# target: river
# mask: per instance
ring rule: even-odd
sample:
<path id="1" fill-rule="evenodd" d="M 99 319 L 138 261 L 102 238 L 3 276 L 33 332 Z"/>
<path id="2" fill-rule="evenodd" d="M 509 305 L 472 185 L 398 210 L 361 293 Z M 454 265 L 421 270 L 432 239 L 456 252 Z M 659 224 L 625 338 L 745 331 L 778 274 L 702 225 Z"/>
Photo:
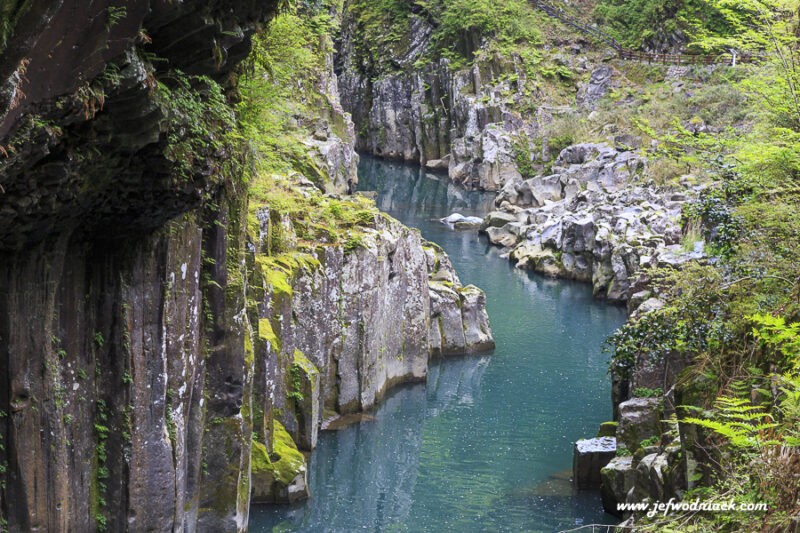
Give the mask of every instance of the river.
<path id="1" fill-rule="evenodd" d="M 597 493 L 574 493 L 569 486 L 573 441 L 594 435 L 600 422 L 611 419 L 610 384 L 606 371 L 608 355 L 601 351 L 603 340 L 626 319 L 625 309 L 593 300 L 589 285 L 547 279 L 515 268 L 478 232 L 453 232 L 437 220 L 455 211 L 479 216 L 491 209 L 493 194 L 466 191 L 414 167 L 362 157 L 359 189 L 378 191 L 377 207 L 410 226 L 419 228 L 424 237 L 441 245 L 448 253 L 464 284 L 472 283 L 487 291 L 487 307 L 497 346 L 493 354 L 435 360 L 430 363 L 427 383 L 400 387 L 391 392 L 371 418 L 336 432 L 323 432 L 310 461 L 309 480 L 312 500 L 294 507 L 256 507 L 251 510 L 250 531 L 496 532 L 551 532 L 593 523 L 614 523 L 614 519 L 603 513 Z"/>

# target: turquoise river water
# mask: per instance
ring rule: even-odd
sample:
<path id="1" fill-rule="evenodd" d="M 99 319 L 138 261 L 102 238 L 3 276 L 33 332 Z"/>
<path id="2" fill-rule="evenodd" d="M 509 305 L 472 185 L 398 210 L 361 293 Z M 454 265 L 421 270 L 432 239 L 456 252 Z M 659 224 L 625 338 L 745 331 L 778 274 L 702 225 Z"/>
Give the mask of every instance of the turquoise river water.
<path id="1" fill-rule="evenodd" d="M 334 432 L 324 432 L 310 460 L 309 481 L 312 498 L 305 504 L 288 507 L 257 507 L 251 510 L 250 531 L 359 532 L 552 532 L 594 523 L 615 523 L 603 513 L 597 493 L 574 493 L 569 486 L 573 441 L 594 435 L 600 422 L 611 419 L 610 386 L 606 371 L 608 355 L 601 351 L 603 340 L 626 320 L 624 309 L 593 300 L 589 285 L 547 279 L 515 268 L 477 232 L 453 232 L 437 220 L 454 212 L 481 215 L 491 209 L 493 195 L 467 191 L 412 167 L 364 157 L 359 168 L 360 190 L 378 190 L 378 207 L 408 225 L 420 229 L 424 237 L 441 245 L 449 255 L 464 284 L 472 283 L 486 290 L 487 306 L 497 345 L 492 354 L 431 361 L 427 383 L 394 388 L 370 419 Z"/>

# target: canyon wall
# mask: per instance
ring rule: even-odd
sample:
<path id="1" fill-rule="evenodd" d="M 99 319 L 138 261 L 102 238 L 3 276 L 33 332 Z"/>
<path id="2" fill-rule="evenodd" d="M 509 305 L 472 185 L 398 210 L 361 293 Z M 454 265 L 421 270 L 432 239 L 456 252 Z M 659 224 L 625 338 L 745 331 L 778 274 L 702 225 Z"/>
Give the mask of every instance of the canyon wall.
<path id="1" fill-rule="evenodd" d="M 11 531 L 246 530 L 251 494 L 264 486 L 260 473 L 285 474 L 277 452 L 289 447 L 277 421 L 283 420 L 302 447 L 311 449 L 325 409 L 343 414 L 371 407 L 394 382 L 424 378 L 428 354 L 488 349 L 492 344 L 480 290 L 461 286 L 442 255 L 413 232 L 375 212 L 356 248 L 320 242 L 312 261 L 281 281 L 260 263 L 273 252 L 260 248 L 258 226 L 250 215 L 264 213 L 248 203 L 251 171 L 232 110 L 239 62 L 250 52 L 250 35 L 273 16 L 277 3 L 228 0 L 186 3 L 134 0 L 124 4 L 65 2 L 13 2 L 4 10 L 12 24 L 3 28 L 0 103 L 0 522 Z M 318 188 L 340 193 L 357 180 L 349 121 L 336 105 L 336 92 L 328 90 L 333 110 L 306 144 L 324 177 Z M 292 479 L 280 476 L 269 494 L 284 502 Z M 443 287 L 428 281 L 441 270 Z"/>

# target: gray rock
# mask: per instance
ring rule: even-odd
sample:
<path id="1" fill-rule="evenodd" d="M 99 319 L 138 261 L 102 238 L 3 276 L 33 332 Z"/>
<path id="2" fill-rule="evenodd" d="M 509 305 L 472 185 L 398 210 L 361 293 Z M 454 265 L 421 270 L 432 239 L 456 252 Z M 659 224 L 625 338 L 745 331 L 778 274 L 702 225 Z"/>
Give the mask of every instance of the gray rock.
<path id="1" fill-rule="evenodd" d="M 617 439 L 631 451 L 639 449 L 642 441 L 651 437 L 661 435 L 661 425 L 662 407 L 660 398 L 634 398 L 619 404 L 619 422 L 617 430 Z"/>
<path id="2" fill-rule="evenodd" d="M 520 238 L 515 232 L 511 230 L 511 223 L 501 228 L 495 227 L 490 227 L 485 230 L 490 242 L 497 245 L 505 247 L 511 247 L 515 245 L 519 242 Z"/>
<path id="3" fill-rule="evenodd" d="M 665 302 L 658 298 L 651 297 L 644 301 L 636 308 L 634 313 L 632 314 L 632 318 L 636 318 L 659 309 L 663 308 L 665 306 Z"/>
<path id="4" fill-rule="evenodd" d="M 608 65 L 602 65 L 593 71 L 587 84 L 582 84 L 579 88 L 576 100 L 579 105 L 588 109 L 592 109 L 596 108 L 598 101 L 606 95 L 612 85 L 613 70 Z"/>
<path id="5" fill-rule="evenodd" d="M 626 498 L 627 502 L 639 502 L 643 501 L 660 502 L 667 500 L 666 496 L 666 480 L 669 466 L 668 461 L 668 455 L 665 453 L 650 453 L 642 458 L 636 466 L 635 470 L 633 487 Z"/>
<path id="6" fill-rule="evenodd" d="M 454 224 L 457 222 L 464 220 L 466 217 L 463 215 L 459 213 L 453 213 L 447 217 L 440 219 L 441 222 L 447 224 Z"/>
<path id="7" fill-rule="evenodd" d="M 642 144 L 642 139 L 637 136 L 629 134 L 616 135 L 613 140 L 616 149 L 621 150 L 635 150 L 640 148 Z"/>
<path id="8" fill-rule="evenodd" d="M 499 211 L 492 211 L 484 217 L 482 229 L 494 227 L 500 228 L 509 223 L 513 223 L 518 222 L 518 217 L 515 215 L 510 213 Z"/>
<path id="9" fill-rule="evenodd" d="M 573 480 L 576 489 L 588 489 L 599 488 L 601 483 L 601 471 L 616 455 L 616 439 L 612 437 L 591 438 L 575 442 L 573 457 Z"/>
<path id="10" fill-rule="evenodd" d="M 482 218 L 473 216 L 467 217 L 458 213 L 454 213 L 445 218 L 441 219 L 441 222 L 456 229 L 471 229 L 480 228 L 484 222 Z"/>
<path id="11" fill-rule="evenodd" d="M 448 170 L 450 158 L 447 156 L 441 159 L 433 159 L 426 161 L 425 166 L 427 169 L 444 171 Z"/>
<path id="12" fill-rule="evenodd" d="M 614 457 L 601 471 L 601 496 L 603 507 L 606 512 L 622 518 L 622 514 L 616 506 L 620 503 L 625 503 L 627 495 L 633 486 L 636 478 L 636 474 L 633 468 L 633 456 Z"/>
<path id="13" fill-rule="evenodd" d="M 473 229 L 479 229 L 483 223 L 483 219 L 479 217 L 466 217 L 459 221 L 454 224 L 454 228 L 458 230 Z"/>

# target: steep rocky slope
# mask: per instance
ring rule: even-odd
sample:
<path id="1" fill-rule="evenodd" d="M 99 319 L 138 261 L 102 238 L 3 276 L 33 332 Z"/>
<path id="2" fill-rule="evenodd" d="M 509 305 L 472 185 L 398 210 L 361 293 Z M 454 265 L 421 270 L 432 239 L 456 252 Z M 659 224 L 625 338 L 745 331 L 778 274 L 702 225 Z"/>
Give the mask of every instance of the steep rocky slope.
<path id="1" fill-rule="evenodd" d="M 233 113 L 239 62 L 249 54 L 252 33 L 274 15 L 276 4 L 232 1 L 186 3 L 134 1 L 125 3 L 13 2 L 1 8 L 10 23 L 2 26 L 0 164 L 0 417 L 0 522 L 11 531 L 180 530 L 229 531 L 246 529 L 251 493 L 268 486 L 268 498 L 286 500 L 302 459 L 274 416 L 283 420 L 300 444 L 310 450 L 324 409 L 341 414 L 371 407 L 395 381 L 423 378 L 429 353 L 489 348 L 492 342 L 479 289 L 460 287 L 445 258 L 410 231 L 361 204 L 363 242 L 354 247 L 304 234 L 300 240 L 308 262 L 281 264 L 300 248 L 287 239 L 297 221 L 259 198 L 248 204 L 251 189 L 278 183 L 277 176 L 256 173 Z M 321 191 L 344 192 L 356 179 L 349 123 L 323 78 L 316 80 L 330 101 L 304 128 L 303 143 L 297 146 L 311 162 L 294 171 L 291 188 L 304 212 L 314 212 L 310 201 L 334 202 Z M 280 253 L 268 236 L 281 234 L 287 232 Z M 295 388 L 316 378 L 322 392 Z M 332 220 L 350 211 L 340 204 Z"/>

